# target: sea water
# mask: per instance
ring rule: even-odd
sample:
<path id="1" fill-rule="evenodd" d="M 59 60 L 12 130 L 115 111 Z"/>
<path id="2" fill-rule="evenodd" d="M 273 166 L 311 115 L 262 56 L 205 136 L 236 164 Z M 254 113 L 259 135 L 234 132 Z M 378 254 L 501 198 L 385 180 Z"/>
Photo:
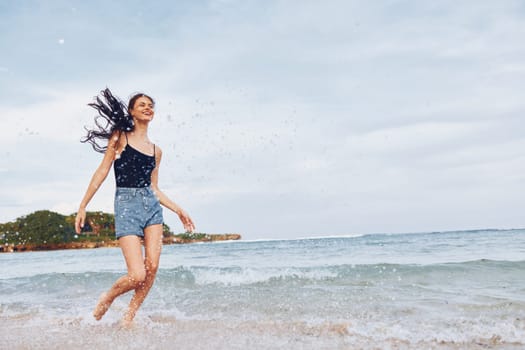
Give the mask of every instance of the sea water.
<path id="1" fill-rule="evenodd" d="M 480 230 L 469 231 L 399 234 L 375 234 L 358 236 L 310 238 L 290 240 L 240 241 L 164 246 L 156 282 L 139 312 L 131 329 L 120 328 L 119 323 L 132 293 L 118 298 L 101 321 L 96 321 L 90 316 L 100 294 L 126 271 L 120 248 L 108 248 L 0 254 L 0 349 L 68 348 L 94 349 L 103 348 L 130 349 L 418 349 L 482 349 L 486 348 L 525 349 L 525 230 Z"/>

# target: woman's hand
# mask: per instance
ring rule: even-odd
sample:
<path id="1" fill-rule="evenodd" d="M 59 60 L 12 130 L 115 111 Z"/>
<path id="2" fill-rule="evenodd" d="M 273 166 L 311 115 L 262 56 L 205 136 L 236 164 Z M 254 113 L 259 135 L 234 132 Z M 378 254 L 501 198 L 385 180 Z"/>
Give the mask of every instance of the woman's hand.
<path id="1" fill-rule="evenodd" d="M 75 230 L 77 234 L 80 234 L 81 233 L 81 229 L 83 228 L 86 216 L 86 212 L 84 208 L 79 208 L 79 209 L 76 216 L 75 223 Z"/>
<path id="2" fill-rule="evenodd" d="M 195 230 L 195 226 L 192 220 L 188 214 L 183 210 L 181 208 L 181 210 L 177 212 L 178 216 L 182 223 L 186 232 L 192 232 Z"/>

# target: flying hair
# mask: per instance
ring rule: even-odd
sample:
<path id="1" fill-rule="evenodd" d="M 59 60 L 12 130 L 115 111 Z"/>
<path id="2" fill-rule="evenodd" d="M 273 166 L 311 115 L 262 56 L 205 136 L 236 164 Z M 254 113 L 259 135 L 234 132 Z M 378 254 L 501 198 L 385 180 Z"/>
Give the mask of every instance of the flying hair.
<path id="1" fill-rule="evenodd" d="M 128 107 L 117 97 L 112 94 L 108 87 L 100 92 L 100 96 L 95 96 L 95 101 L 87 105 L 97 110 L 98 114 L 94 120 L 95 128 L 91 129 L 85 128 L 87 135 L 81 139 L 81 143 L 90 143 L 95 151 L 103 154 L 107 149 L 107 142 L 111 136 L 115 131 L 124 132 L 129 132 L 134 130 L 134 124 L 133 119 L 128 110 L 133 108 L 135 103 L 138 98 L 143 96 L 149 98 L 154 104 L 154 100 L 149 96 L 139 92 L 130 98 Z"/>

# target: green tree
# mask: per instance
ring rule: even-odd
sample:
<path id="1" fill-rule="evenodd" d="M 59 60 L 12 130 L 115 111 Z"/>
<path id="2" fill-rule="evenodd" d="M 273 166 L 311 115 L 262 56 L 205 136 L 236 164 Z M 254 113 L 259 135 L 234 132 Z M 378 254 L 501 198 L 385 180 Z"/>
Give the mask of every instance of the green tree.
<path id="1" fill-rule="evenodd" d="M 34 244 L 38 245 L 68 242 L 75 240 L 103 241 L 109 239 L 114 239 L 114 215 L 100 211 L 86 213 L 86 221 L 82 230 L 83 234 L 76 236 L 74 226 L 76 214 L 66 216 L 47 210 L 40 210 L 18 218 L 12 222 L 0 224 L 0 244 Z M 168 238 L 172 233 L 168 225 L 163 224 L 163 235 Z"/>
<path id="2" fill-rule="evenodd" d="M 73 240 L 74 236 L 74 227 L 67 222 L 65 216 L 48 210 L 40 210 L 23 217 L 18 218 L 13 222 L 2 224 L 0 235 L 5 243 L 22 244 L 32 243 L 33 244 L 40 244 L 66 242 Z"/>

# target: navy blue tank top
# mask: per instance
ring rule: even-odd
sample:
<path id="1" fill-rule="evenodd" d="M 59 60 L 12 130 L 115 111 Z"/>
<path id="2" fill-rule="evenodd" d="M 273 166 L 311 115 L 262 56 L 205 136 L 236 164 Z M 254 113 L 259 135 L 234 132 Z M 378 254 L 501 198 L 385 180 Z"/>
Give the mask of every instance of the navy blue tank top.
<path id="1" fill-rule="evenodd" d="M 151 174 L 156 165 L 155 156 L 155 144 L 154 147 L 154 156 L 147 155 L 130 146 L 128 142 L 127 134 L 125 132 L 126 138 L 126 145 L 119 158 L 114 161 L 114 170 L 116 181 L 116 186 L 120 187 L 141 188 L 151 186 Z"/>

